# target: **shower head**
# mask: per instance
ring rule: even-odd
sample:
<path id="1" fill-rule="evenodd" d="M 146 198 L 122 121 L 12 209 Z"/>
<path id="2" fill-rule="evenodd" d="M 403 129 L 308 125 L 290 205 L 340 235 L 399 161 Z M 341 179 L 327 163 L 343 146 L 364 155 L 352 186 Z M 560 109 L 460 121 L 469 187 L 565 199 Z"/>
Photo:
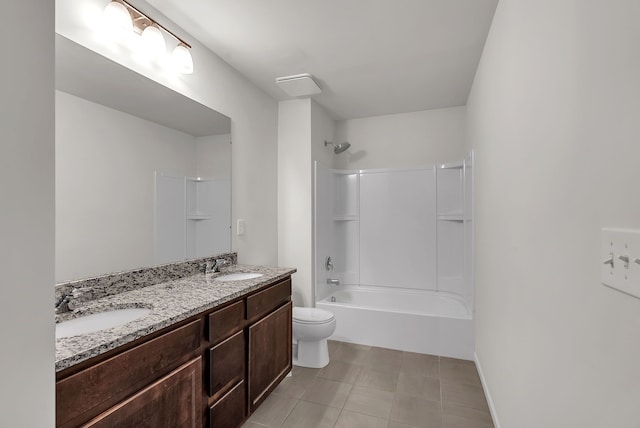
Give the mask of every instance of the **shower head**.
<path id="1" fill-rule="evenodd" d="M 337 154 L 341 153 L 347 150 L 351 145 L 350 143 L 346 142 L 338 144 L 337 145 L 331 142 L 329 142 L 325 140 L 324 143 L 325 147 L 331 144 L 334 148 L 334 153 Z"/>

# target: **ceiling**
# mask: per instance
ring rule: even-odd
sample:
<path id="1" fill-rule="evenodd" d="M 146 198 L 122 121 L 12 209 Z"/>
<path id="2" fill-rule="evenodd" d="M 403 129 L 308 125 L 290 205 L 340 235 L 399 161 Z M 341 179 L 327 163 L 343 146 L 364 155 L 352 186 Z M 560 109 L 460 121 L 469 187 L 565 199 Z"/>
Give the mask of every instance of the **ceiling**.
<path id="1" fill-rule="evenodd" d="M 305 73 L 314 75 L 322 87 L 322 93 L 311 97 L 329 111 L 335 119 L 347 119 L 465 105 L 498 0 L 214 0 L 147 0 L 152 5 L 195 37 L 259 87 L 278 100 L 290 99 L 275 83 L 276 77 Z"/>

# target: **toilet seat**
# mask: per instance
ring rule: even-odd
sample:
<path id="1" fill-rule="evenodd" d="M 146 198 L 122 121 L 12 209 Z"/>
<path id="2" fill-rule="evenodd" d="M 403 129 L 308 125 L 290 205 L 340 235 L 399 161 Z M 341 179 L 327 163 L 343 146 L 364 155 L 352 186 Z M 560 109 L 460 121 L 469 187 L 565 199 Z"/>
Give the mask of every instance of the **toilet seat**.
<path id="1" fill-rule="evenodd" d="M 334 315 L 330 312 L 322 309 L 316 308 L 294 307 L 293 312 L 292 318 L 295 323 L 304 324 L 325 324 L 334 321 Z"/>

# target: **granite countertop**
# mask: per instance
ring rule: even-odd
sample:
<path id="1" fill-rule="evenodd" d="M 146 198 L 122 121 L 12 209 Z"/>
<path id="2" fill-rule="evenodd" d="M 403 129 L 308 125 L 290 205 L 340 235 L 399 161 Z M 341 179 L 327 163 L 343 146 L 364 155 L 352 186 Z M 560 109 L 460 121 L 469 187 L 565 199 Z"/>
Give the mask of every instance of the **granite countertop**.
<path id="1" fill-rule="evenodd" d="M 105 352 L 213 308 L 257 289 L 273 281 L 287 277 L 296 271 L 296 269 L 246 265 L 233 265 L 226 268 L 220 273 L 200 274 L 132 290 L 88 302 L 78 307 L 72 312 L 56 316 L 56 322 L 87 314 L 101 312 L 111 309 L 142 307 L 151 308 L 151 313 L 121 326 L 81 335 L 57 339 L 55 366 L 57 372 Z M 253 279 L 223 282 L 214 280 L 216 277 L 236 272 L 261 272 L 263 276 Z"/>

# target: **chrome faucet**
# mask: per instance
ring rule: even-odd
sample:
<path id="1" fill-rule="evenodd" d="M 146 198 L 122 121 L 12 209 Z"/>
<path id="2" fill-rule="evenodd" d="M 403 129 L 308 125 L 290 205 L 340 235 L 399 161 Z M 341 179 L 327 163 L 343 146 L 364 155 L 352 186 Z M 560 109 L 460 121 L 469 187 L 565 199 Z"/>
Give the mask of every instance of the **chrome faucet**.
<path id="1" fill-rule="evenodd" d="M 229 264 L 229 263 L 227 260 L 223 259 L 216 259 L 214 266 L 213 265 L 214 272 L 220 272 L 220 269 L 225 266 Z"/>
<path id="2" fill-rule="evenodd" d="M 222 259 L 217 259 L 214 261 L 208 261 L 204 264 L 202 265 L 204 274 L 219 272 L 221 268 L 229 264 L 228 260 Z"/>
<path id="3" fill-rule="evenodd" d="M 211 261 L 208 261 L 202 265 L 201 266 L 205 275 L 209 274 L 207 273 L 215 272 L 215 262 Z"/>
<path id="4" fill-rule="evenodd" d="M 56 303 L 55 306 L 55 314 L 59 314 L 69 312 L 73 310 L 76 306 L 75 302 L 70 299 L 80 297 L 83 293 L 75 287 L 70 293 L 63 293 Z"/>
<path id="5" fill-rule="evenodd" d="M 61 298 L 56 302 L 55 307 L 55 314 L 59 314 L 69 312 L 72 310 L 69 306 L 70 298 L 71 300 L 71 295 L 67 294 L 62 294 Z"/>

